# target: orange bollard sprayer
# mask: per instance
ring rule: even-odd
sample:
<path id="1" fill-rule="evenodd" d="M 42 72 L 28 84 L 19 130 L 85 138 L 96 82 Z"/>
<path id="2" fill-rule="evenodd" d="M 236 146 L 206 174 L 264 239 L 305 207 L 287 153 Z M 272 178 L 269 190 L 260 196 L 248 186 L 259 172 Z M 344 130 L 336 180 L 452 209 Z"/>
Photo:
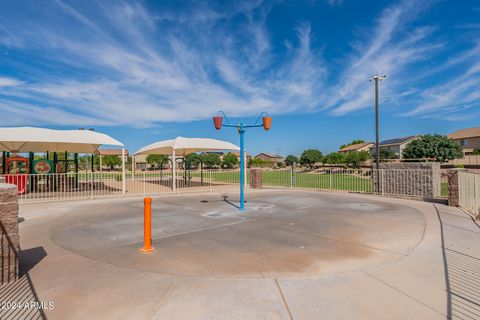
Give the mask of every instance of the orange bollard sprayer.
<path id="1" fill-rule="evenodd" d="M 141 253 L 151 253 L 155 250 L 152 246 L 151 231 L 151 205 L 152 199 L 148 197 L 144 198 L 144 246 L 140 250 Z"/>

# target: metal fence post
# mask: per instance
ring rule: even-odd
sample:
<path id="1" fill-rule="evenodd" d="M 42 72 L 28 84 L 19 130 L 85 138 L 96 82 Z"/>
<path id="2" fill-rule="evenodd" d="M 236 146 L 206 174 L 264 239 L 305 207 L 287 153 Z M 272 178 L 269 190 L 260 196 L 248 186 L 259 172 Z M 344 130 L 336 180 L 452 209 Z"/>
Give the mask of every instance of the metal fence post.
<path id="1" fill-rule="evenodd" d="M 476 174 L 472 174 L 473 178 L 473 187 L 474 205 L 475 207 L 474 212 L 475 217 L 478 213 L 477 193 L 477 188 L 476 184 L 477 180 L 476 178 Z"/>
<path id="2" fill-rule="evenodd" d="M 290 172 L 290 188 L 294 187 L 293 186 L 293 179 L 294 171 L 293 173 L 294 168 L 293 164 L 292 164 Z"/>
<path id="3" fill-rule="evenodd" d="M 333 176 L 332 178 L 333 172 L 332 167 L 330 167 L 329 182 L 329 189 L 332 190 L 332 180 Z"/>
<path id="4" fill-rule="evenodd" d="M 91 187 L 90 198 L 92 201 L 94 198 L 94 173 L 92 170 L 91 175 L 91 180 L 90 178 L 91 183 Z"/>
<path id="5" fill-rule="evenodd" d="M 146 173 L 147 172 L 143 171 L 143 194 L 145 198 L 146 192 Z"/>
<path id="6" fill-rule="evenodd" d="M 296 187 L 296 163 L 294 162 L 292 166 L 292 179 L 291 183 L 292 187 Z"/>
<path id="7" fill-rule="evenodd" d="M 382 169 L 381 174 L 381 193 L 382 195 L 386 194 L 384 192 L 384 182 L 385 184 L 384 176 L 384 172 Z"/>
<path id="8" fill-rule="evenodd" d="M 209 172 L 209 180 L 208 178 L 209 182 L 209 192 L 213 191 L 212 190 L 212 170 L 207 171 Z"/>

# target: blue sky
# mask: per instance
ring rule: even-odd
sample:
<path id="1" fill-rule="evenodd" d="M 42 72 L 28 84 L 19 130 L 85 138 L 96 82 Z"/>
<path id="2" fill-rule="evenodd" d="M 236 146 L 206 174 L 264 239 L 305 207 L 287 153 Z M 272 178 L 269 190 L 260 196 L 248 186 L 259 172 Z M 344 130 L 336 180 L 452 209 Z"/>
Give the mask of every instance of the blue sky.
<path id="1" fill-rule="evenodd" d="M 221 109 L 233 118 L 253 121 L 260 111 L 268 111 L 274 118 L 271 131 L 248 130 L 246 140 L 249 152 L 293 153 L 298 154 L 305 148 L 318 148 L 325 153 L 336 150 L 339 145 L 354 139 L 374 140 L 373 85 L 368 80 L 373 74 L 388 74 L 387 79 L 381 83 L 381 139 L 423 133 L 447 133 L 460 128 L 477 126 L 480 115 L 480 3 L 476 1 L 358 1 L 354 0 L 284 1 L 149 1 L 142 2 L 113 1 L 20 1 L 8 0 L 0 2 L 0 126 L 36 126 L 56 128 L 93 127 L 122 141 L 133 151 L 154 141 L 180 136 L 221 138 L 238 144 L 235 130 L 214 131 L 211 116 Z"/>

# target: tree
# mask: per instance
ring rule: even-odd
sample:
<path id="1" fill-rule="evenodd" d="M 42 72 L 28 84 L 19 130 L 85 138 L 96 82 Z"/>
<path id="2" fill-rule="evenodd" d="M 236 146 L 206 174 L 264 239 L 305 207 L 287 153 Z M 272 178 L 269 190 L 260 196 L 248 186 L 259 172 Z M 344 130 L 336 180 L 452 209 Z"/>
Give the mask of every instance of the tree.
<path id="1" fill-rule="evenodd" d="M 204 156 L 196 153 L 191 153 L 185 156 L 185 161 L 188 169 L 190 169 L 193 165 L 193 167 L 197 167 L 200 163 L 200 162 L 204 162 Z"/>
<path id="2" fill-rule="evenodd" d="M 351 152 L 348 152 L 346 156 L 346 162 L 350 164 L 354 167 L 359 167 L 360 164 L 370 158 L 368 151 L 355 151 Z"/>
<path id="3" fill-rule="evenodd" d="M 333 152 L 327 155 L 323 158 L 323 162 L 327 164 L 343 164 L 347 162 L 346 159 L 346 154 L 344 153 L 337 152 Z"/>
<path id="4" fill-rule="evenodd" d="M 299 163 L 299 159 L 294 155 L 290 155 L 292 154 L 288 155 L 285 159 L 285 163 L 289 166 L 291 166 L 295 163 Z"/>
<path id="5" fill-rule="evenodd" d="M 275 162 L 258 158 L 253 158 L 252 156 L 248 162 L 248 166 L 251 167 L 270 167 L 270 168 L 275 166 Z"/>
<path id="6" fill-rule="evenodd" d="M 223 156 L 222 166 L 228 168 L 232 168 L 236 167 L 238 163 L 238 160 L 237 156 L 230 152 Z"/>
<path id="7" fill-rule="evenodd" d="M 380 146 L 379 155 L 380 159 L 398 159 L 399 157 L 396 153 L 386 148 L 381 148 Z"/>
<path id="8" fill-rule="evenodd" d="M 217 166 L 219 166 L 221 163 L 220 156 L 217 154 L 213 153 L 209 153 L 205 155 L 204 164 L 206 167 L 211 168 Z"/>
<path id="9" fill-rule="evenodd" d="M 161 154 L 149 154 L 146 158 L 146 162 L 152 166 L 153 167 L 159 167 L 162 162 L 166 159 L 168 159 L 168 156 Z"/>
<path id="10" fill-rule="evenodd" d="M 353 141 L 347 144 L 344 144 L 340 146 L 340 149 L 342 149 L 348 146 L 356 144 L 365 143 L 365 141 L 361 139 L 357 139 L 355 140 L 351 140 Z"/>
<path id="11" fill-rule="evenodd" d="M 418 139 L 412 141 L 407 145 L 403 151 L 404 158 L 412 159 L 427 158 L 435 159 L 435 161 L 443 162 L 454 159 L 463 158 L 463 153 L 461 147 L 451 139 L 444 135 L 432 134 L 425 135 Z"/>
<path id="12" fill-rule="evenodd" d="M 307 165 L 311 167 L 316 163 L 321 161 L 323 156 L 321 152 L 322 151 L 320 151 L 316 149 L 306 149 L 308 150 L 304 150 L 300 158 L 300 163 L 303 165 Z"/>
<path id="13" fill-rule="evenodd" d="M 117 155 L 104 155 L 106 156 L 102 156 L 102 164 L 103 164 L 110 167 L 111 170 L 113 170 L 115 166 L 121 165 L 122 162 L 120 157 Z"/>

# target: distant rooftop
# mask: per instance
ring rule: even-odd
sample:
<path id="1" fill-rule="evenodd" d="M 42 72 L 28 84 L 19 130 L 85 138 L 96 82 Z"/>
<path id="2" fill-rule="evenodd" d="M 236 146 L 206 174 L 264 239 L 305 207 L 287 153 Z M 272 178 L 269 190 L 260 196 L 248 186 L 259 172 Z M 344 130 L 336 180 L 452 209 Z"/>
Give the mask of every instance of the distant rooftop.
<path id="1" fill-rule="evenodd" d="M 476 137 L 480 137 L 480 127 L 475 127 L 473 128 L 467 128 L 459 130 L 456 131 L 448 135 L 447 136 L 452 139 L 460 139 Z"/>
<path id="2" fill-rule="evenodd" d="M 340 149 L 341 152 L 355 151 L 359 149 L 363 148 L 372 144 L 374 144 L 371 142 L 364 142 L 366 143 L 361 143 L 349 145 L 345 147 Z"/>
<path id="3" fill-rule="evenodd" d="M 264 156 L 269 158 L 278 159 L 283 159 L 283 157 L 279 155 L 270 154 L 266 153 L 261 153 L 255 156 L 255 158 L 256 158 L 263 155 Z"/>
<path id="4" fill-rule="evenodd" d="M 404 143 L 417 137 L 417 135 L 412 135 L 414 136 L 410 136 L 398 138 L 390 139 L 382 141 L 378 144 L 381 146 L 390 145 L 396 145 Z"/>

